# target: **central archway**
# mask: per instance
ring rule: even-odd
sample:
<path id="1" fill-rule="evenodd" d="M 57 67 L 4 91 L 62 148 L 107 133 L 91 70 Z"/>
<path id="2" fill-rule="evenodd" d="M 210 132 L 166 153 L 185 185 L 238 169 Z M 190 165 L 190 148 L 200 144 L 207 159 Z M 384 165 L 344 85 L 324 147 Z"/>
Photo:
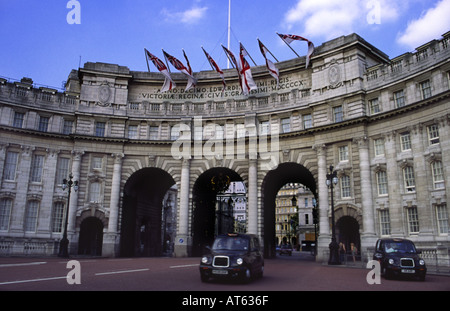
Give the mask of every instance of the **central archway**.
<path id="1" fill-rule="evenodd" d="M 264 234 L 264 256 L 268 258 L 274 257 L 276 248 L 275 219 L 276 197 L 279 190 L 287 183 L 299 183 L 309 188 L 315 197 L 317 198 L 316 182 L 311 172 L 307 168 L 300 164 L 292 162 L 279 164 L 277 168 L 268 172 L 263 181 L 262 186 L 262 197 L 264 221 L 263 236 Z"/>
<path id="2" fill-rule="evenodd" d="M 230 214 L 217 213 L 216 209 L 217 195 L 225 187 L 225 183 L 229 183 L 243 180 L 234 170 L 222 167 L 216 167 L 208 170 L 199 176 L 194 185 L 193 190 L 192 234 L 192 256 L 201 256 L 204 247 L 212 244 L 216 233 L 221 233 L 226 232 L 229 228 L 228 224 L 235 220 L 230 218 Z M 225 219 L 226 217 L 231 219 Z"/>
<path id="3" fill-rule="evenodd" d="M 162 220 L 163 200 L 166 193 L 175 182 L 171 176 L 163 170 L 158 168 L 144 168 L 134 173 L 127 181 L 124 188 L 121 229 L 121 247 L 120 252 L 121 256 L 131 257 L 138 256 L 161 256 L 163 251 L 162 231 Z"/>

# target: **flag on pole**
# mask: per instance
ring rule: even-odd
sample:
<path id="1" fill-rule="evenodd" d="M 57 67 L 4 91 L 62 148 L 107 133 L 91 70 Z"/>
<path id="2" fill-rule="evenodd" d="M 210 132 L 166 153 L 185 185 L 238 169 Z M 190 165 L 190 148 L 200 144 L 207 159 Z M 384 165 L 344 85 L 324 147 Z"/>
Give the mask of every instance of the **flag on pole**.
<path id="1" fill-rule="evenodd" d="M 225 90 L 226 84 L 223 71 L 222 71 L 212 57 L 205 51 L 203 47 L 202 48 L 213 70 L 214 70 L 219 74 L 222 79 L 223 86 L 222 93 L 222 97 L 223 95 Z"/>
<path id="2" fill-rule="evenodd" d="M 232 64 L 232 65 L 237 71 L 240 85 L 242 86 L 241 76 L 239 66 L 239 64 L 236 59 L 233 53 L 222 45 L 222 47 L 226 54 L 228 59 Z"/>
<path id="3" fill-rule="evenodd" d="M 308 50 L 306 58 L 306 67 L 307 69 L 310 61 L 310 59 L 314 51 L 314 46 L 312 42 L 305 38 L 297 35 L 285 34 L 279 34 L 277 33 L 284 42 L 290 47 L 290 43 L 295 40 L 306 41 L 308 45 Z"/>
<path id="4" fill-rule="evenodd" d="M 147 58 L 151 58 L 150 59 L 158 70 L 165 76 L 165 80 L 162 89 L 161 87 L 161 92 L 164 92 L 169 91 L 176 87 L 176 85 L 172 79 L 168 70 L 168 69 L 164 63 L 158 58 L 152 54 L 146 49 L 145 50 Z"/>
<path id="5" fill-rule="evenodd" d="M 277 80 L 277 87 L 278 89 L 279 79 L 279 71 L 271 60 L 268 59 L 266 53 L 269 52 L 269 51 L 259 39 L 257 39 L 259 44 L 260 50 L 262 54 L 266 61 L 266 65 L 268 69 L 270 74 Z"/>
<path id="6" fill-rule="evenodd" d="M 256 90 L 257 86 L 253 79 L 249 63 L 247 62 L 245 58 L 248 54 L 242 44 L 240 44 L 239 70 L 240 71 L 241 81 L 241 85 L 244 95 L 248 95 L 251 90 Z"/>
<path id="7" fill-rule="evenodd" d="M 178 70 L 186 75 L 188 79 L 188 82 L 185 91 L 189 90 L 190 89 L 196 85 L 197 81 L 193 76 L 190 70 L 183 65 L 178 59 L 169 54 L 163 50 L 163 52 L 167 60 Z"/>

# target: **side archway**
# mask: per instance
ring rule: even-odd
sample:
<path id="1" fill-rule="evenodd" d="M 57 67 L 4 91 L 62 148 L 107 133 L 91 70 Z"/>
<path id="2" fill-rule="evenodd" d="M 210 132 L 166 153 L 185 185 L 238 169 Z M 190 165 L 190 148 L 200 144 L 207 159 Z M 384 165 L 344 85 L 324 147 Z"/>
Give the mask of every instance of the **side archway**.
<path id="1" fill-rule="evenodd" d="M 157 256 L 161 256 L 163 251 L 162 226 L 162 220 L 163 200 L 166 193 L 175 182 L 171 175 L 162 169 L 152 167 L 139 170 L 130 176 L 124 187 L 122 209 L 121 232 L 121 240 L 120 255 L 128 257 L 143 256 L 152 257 Z"/>

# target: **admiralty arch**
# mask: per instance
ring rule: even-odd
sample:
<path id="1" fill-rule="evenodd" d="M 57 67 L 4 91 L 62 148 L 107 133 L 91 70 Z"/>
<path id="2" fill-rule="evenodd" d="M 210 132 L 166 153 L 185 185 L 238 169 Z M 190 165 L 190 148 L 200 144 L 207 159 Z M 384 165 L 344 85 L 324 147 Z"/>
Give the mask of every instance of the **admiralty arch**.
<path id="1" fill-rule="evenodd" d="M 275 248 L 275 199 L 277 191 L 287 183 L 301 183 L 313 193 L 319 208 L 317 260 L 326 260 L 331 238 L 331 194 L 326 182 L 331 165 L 339 177 L 333 192 L 335 221 L 342 226 L 337 238 L 353 239 L 362 253 L 373 247 L 379 237 L 405 237 L 425 248 L 449 247 L 450 143 L 450 32 L 434 40 L 392 59 L 356 34 L 339 37 L 317 46 L 307 69 L 303 57 L 275 63 L 280 72 L 279 86 L 263 65 L 250 68 L 258 88 L 246 96 L 242 94 L 235 69 L 224 70 L 227 87 L 222 95 L 222 80 L 215 71 L 194 72 L 198 82 L 194 90 L 184 91 L 187 80 L 182 73 L 171 73 L 178 87 L 168 92 L 160 92 L 164 79 L 161 73 L 133 71 L 122 65 L 89 62 L 70 72 L 64 91 L 36 85 L 30 77 L 19 80 L 0 78 L 0 255 L 56 255 L 63 235 L 66 211 L 69 253 L 115 257 L 120 256 L 197 256 L 200 250 L 214 235 L 216 196 L 221 183 L 240 181 L 245 185 L 246 214 L 245 231 L 260 236 L 267 257 L 273 256 Z M 78 186 L 70 194 L 61 187 L 70 174 Z M 167 230 L 172 233 L 166 242 Z"/>

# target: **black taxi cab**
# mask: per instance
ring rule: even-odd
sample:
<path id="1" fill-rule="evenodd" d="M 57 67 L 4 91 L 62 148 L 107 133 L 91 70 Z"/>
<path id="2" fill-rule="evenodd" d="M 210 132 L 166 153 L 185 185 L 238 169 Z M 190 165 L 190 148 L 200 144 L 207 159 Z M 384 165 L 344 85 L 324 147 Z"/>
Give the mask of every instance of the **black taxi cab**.
<path id="1" fill-rule="evenodd" d="M 216 237 L 211 247 L 208 247 L 209 252 L 201 258 L 200 267 L 199 266 L 201 281 L 206 282 L 211 278 L 224 278 L 240 280 L 245 282 L 249 282 L 253 278 L 258 276 L 262 278 L 264 270 L 264 260 L 262 250 L 259 242 L 259 238 L 255 235 L 235 233 L 220 235 Z"/>
<path id="2" fill-rule="evenodd" d="M 397 238 L 392 238 L 390 239 L 379 239 L 376 243 L 373 259 L 380 262 L 382 276 L 383 274 L 386 279 L 389 279 L 397 275 L 415 276 L 421 280 L 425 280 L 427 270 L 425 261 L 419 256 L 421 252 L 417 250 L 414 243 L 410 240 Z"/>

